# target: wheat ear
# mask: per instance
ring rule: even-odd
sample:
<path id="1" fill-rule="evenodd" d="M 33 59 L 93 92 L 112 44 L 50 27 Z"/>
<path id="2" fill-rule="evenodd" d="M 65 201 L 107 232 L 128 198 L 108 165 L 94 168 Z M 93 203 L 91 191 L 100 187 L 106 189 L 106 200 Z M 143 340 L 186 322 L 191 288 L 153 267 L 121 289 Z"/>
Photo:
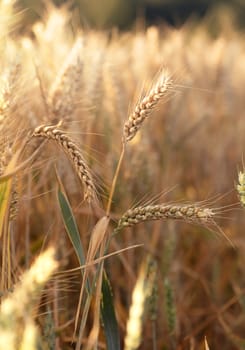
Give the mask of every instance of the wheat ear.
<path id="1" fill-rule="evenodd" d="M 209 220 L 213 218 L 214 214 L 213 209 L 199 207 L 194 205 L 182 205 L 184 206 L 176 205 L 149 205 L 147 206 L 143 206 L 137 207 L 133 209 L 128 210 L 121 218 L 115 231 L 116 232 L 120 231 L 122 228 L 132 226 L 142 222 L 154 220 L 169 219 L 182 220 L 190 222 L 205 223 L 209 222 Z"/>
<path id="2" fill-rule="evenodd" d="M 129 312 L 129 318 L 127 322 L 127 326 L 125 340 L 125 350 L 136 350 L 140 345 L 142 338 L 142 334 L 144 317 L 146 310 L 147 306 L 147 302 L 149 302 L 149 297 L 151 297 L 154 287 L 156 279 L 157 267 L 152 257 L 148 255 L 145 260 L 142 264 L 133 292 L 132 297 L 132 301 Z"/>
<path id="3" fill-rule="evenodd" d="M 30 323 L 34 326 L 32 318 L 34 314 L 33 309 L 37 304 L 44 286 L 58 267 L 58 263 L 55 258 L 55 252 L 53 248 L 49 248 L 39 256 L 29 270 L 23 274 L 20 281 L 16 286 L 13 293 L 3 300 L 0 309 L 0 349 L 8 348 L 9 349 L 36 349 L 36 347 L 24 347 L 27 328 L 29 328 Z M 35 333 L 36 328 L 31 330 Z M 31 335 L 29 334 L 29 340 Z"/>
<path id="4" fill-rule="evenodd" d="M 96 192 L 96 188 L 92 177 L 91 172 L 79 148 L 78 147 L 65 132 L 59 129 L 55 126 L 41 125 L 34 130 L 33 137 L 41 137 L 56 141 L 56 142 L 68 156 L 72 163 L 76 171 L 78 176 L 82 182 L 85 188 L 85 199 L 89 202 L 97 199 Z"/>
<path id="5" fill-rule="evenodd" d="M 126 142 L 130 141 L 134 137 L 146 118 L 153 112 L 154 108 L 158 103 L 167 93 L 172 85 L 172 81 L 170 77 L 167 72 L 162 72 L 156 82 L 147 94 L 143 98 L 143 99 L 138 102 L 134 110 L 130 115 L 128 119 L 124 125 L 124 138 Z"/>
<path id="6" fill-rule="evenodd" d="M 69 53 L 67 58 L 65 62 L 57 76 L 50 90 L 48 99 L 50 105 L 52 109 L 54 119 L 64 119 L 69 120 L 69 116 L 71 116 L 74 111 L 76 107 L 75 101 L 81 87 L 82 76 L 83 70 L 83 63 L 80 57 L 80 53 L 82 48 L 82 43 L 81 38 L 78 38 L 75 43 L 73 47 Z"/>

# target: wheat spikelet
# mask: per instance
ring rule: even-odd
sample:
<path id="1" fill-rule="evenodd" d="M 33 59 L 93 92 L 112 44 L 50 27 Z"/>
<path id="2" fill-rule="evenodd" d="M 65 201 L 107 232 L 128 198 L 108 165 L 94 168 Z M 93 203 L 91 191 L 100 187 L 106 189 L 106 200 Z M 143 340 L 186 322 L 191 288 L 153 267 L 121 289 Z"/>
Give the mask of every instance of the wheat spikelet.
<path id="1" fill-rule="evenodd" d="M 36 304 L 37 296 L 41 294 L 43 287 L 57 268 L 58 264 L 55 258 L 55 252 L 53 248 L 49 248 L 49 249 L 40 255 L 30 269 L 24 273 L 19 283 L 16 287 L 14 293 L 4 300 L 1 306 L 0 314 L 1 320 L 11 321 L 14 313 L 14 317 L 23 317 L 27 312 L 32 312 L 32 307 Z"/>
<path id="2" fill-rule="evenodd" d="M 33 350 L 37 349 L 38 345 L 39 342 L 40 344 L 40 340 L 38 343 L 38 331 L 36 326 L 33 320 L 29 319 L 26 322 L 25 328 L 23 334 L 22 340 L 19 349 L 22 350 Z"/>
<path id="3" fill-rule="evenodd" d="M 54 82 L 49 94 L 49 102 L 51 106 L 54 119 L 58 118 L 58 120 L 66 118 L 70 118 L 76 107 L 76 98 L 81 87 L 81 78 L 83 69 L 83 65 L 82 61 L 80 57 L 80 52 L 82 48 L 82 43 L 81 38 L 78 38 L 75 43 L 59 73 Z"/>
<path id="4" fill-rule="evenodd" d="M 237 188 L 237 192 L 238 192 L 241 204 L 245 207 L 245 172 L 240 171 L 238 175 L 238 180 L 239 182 L 236 187 Z"/>
<path id="5" fill-rule="evenodd" d="M 33 308 L 37 303 L 38 299 L 42 292 L 44 286 L 57 268 L 58 264 L 55 258 L 55 252 L 53 248 L 50 248 L 38 257 L 30 269 L 24 273 L 20 281 L 16 286 L 13 293 L 2 302 L 0 310 L 0 349 L 4 349 L 3 345 L 8 349 L 26 349 L 28 347 L 20 346 L 19 342 L 22 337 L 22 344 L 27 342 L 26 333 L 27 328 L 32 322 Z M 33 343 L 35 339 L 32 336 Z M 30 337 L 28 342 L 30 343 Z"/>
<path id="6" fill-rule="evenodd" d="M 7 138 L 4 134 L 6 131 L 6 129 L 3 124 L 1 128 L 1 124 L 0 126 L 0 130 L 1 134 L 0 141 L 0 176 L 3 174 L 5 169 L 13 154 L 12 150 L 12 146 Z M 3 135 L 5 136 L 2 136 Z"/>
<path id="7" fill-rule="evenodd" d="M 127 330 L 125 340 L 125 350 L 136 350 L 140 345 L 142 337 L 143 320 L 146 309 L 146 304 L 152 294 L 154 285 L 156 278 L 156 264 L 150 255 L 148 255 L 145 260 L 142 264 L 136 284 L 134 288 L 132 297 L 132 301 L 129 313 L 129 318 L 127 322 Z"/>
<path id="8" fill-rule="evenodd" d="M 14 179 L 12 187 L 11 199 L 10 203 L 9 212 L 9 217 L 10 221 L 14 221 L 15 220 L 18 213 L 19 205 L 19 191 L 17 183 L 18 183 L 18 176 L 15 176 Z"/>
<path id="9" fill-rule="evenodd" d="M 77 145 L 73 142 L 69 136 L 55 126 L 41 125 L 34 130 L 33 137 L 41 137 L 53 140 L 57 142 L 70 159 L 76 171 L 78 176 L 82 182 L 85 188 L 85 199 L 89 202 L 97 199 L 96 193 L 96 189 L 90 170 L 83 157 Z"/>
<path id="10" fill-rule="evenodd" d="M 19 79 L 21 68 L 20 64 L 17 60 L 10 63 L 10 66 L 5 69 L 2 73 L 0 81 L 0 131 L 2 135 L 5 133 L 4 128 L 10 129 L 10 122 L 9 117 L 11 109 L 15 107 L 16 103 L 16 99 L 17 89 L 19 90 Z"/>
<path id="11" fill-rule="evenodd" d="M 165 304 L 165 309 L 167 324 L 169 331 L 172 335 L 174 333 L 176 325 L 176 311 L 174 301 L 174 292 L 171 284 L 168 278 L 166 277 L 164 280 L 164 284 Z"/>
<path id="12" fill-rule="evenodd" d="M 212 209 L 204 208 L 193 205 L 182 205 L 184 206 L 176 205 L 150 205 L 146 206 L 142 206 L 132 209 L 128 210 L 121 218 L 116 229 L 116 232 L 120 231 L 123 227 L 127 227 L 135 225 L 142 222 L 154 220 L 169 219 L 184 220 L 190 222 L 206 223 L 213 218 L 214 214 Z"/>
<path id="13" fill-rule="evenodd" d="M 1 35 L 0 40 L 0 49 L 2 49 L 2 47 L 6 46 L 6 40 L 3 40 L 14 29 L 20 18 L 20 16 L 15 12 L 14 7 L 16 1 L 14 0 L 2 0 L 0 3 L 0 19 L 1 17 L 0 26 L 0 31 Z"/>
<path id="14" fill-rule="evenodd" d="M 154 108 L 157 104 L 167 93 L 172 85 L 172 81 L 170 77 L 167 72 L 161 72 L 160 76 L 149 92 L 136 106 L 133 112 L 125 123 L 124 126 L 124 138 L 126 142 L 131 140 L 136 134 L 139 129 L 146 118 L 149 117 L 150 113 L 153 112 Z"/>
<path id="15" fill-rule="evenodd" d="M 108 48 L 108 44 L 106 35 L 102 32 L 98 33 L 91 31 L 86 34 L 85 48 L 84 57 L 84 72 L 83 91 L 86 100 L 84 101 L 86 106 L 95 108 L 97 109 L 102 101 L 101 101 L 103 94 L 103 79 L 104 61 L 105 63 Z"/>

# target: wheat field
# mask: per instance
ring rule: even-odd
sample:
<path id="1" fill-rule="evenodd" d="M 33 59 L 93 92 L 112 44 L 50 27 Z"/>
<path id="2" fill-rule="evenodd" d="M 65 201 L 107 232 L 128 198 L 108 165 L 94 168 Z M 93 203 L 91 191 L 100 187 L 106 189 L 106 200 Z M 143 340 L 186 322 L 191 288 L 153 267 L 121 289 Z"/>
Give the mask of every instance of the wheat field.
<path id="1" fill-rule="evenodd" d="M 110 349 L 177 349 L 218 349 L 229 350 L 245 348 L 244 205 L 244 176 L 243 160 L 245 145 L 244 99 L 245 73 L 245 49 L 244 36 L 226 16 L 217 34 L 211 33 L 207 21 L 196 24 L 189 22 L 177 29 L 163 25 L 147 27 L 139 25 L 126 32 L 97 30 L 72 26 L 72 15 L 66 7 L 57 8 L 48 2 L 46 15 L 24 32 L 17 29 L 23 17 L 11 0 L 0 2 L 0 66 L 0 250 L 1 266 L 0 349 Z"/>

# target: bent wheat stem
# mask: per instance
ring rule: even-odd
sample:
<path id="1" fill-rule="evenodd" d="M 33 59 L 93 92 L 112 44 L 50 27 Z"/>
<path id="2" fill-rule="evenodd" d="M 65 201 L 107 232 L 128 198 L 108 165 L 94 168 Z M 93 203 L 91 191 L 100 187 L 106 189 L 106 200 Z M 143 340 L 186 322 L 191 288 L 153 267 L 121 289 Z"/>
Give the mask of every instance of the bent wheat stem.
<path id="1" fill-rule="evenodd" d="M 110 191 L 109 198 L 106 211 L 106 215 L 109 216 L 112 203 L 113 193 L 114 195 L 117 180 L 121 166 L 125 152 L 125 143 L 123 140 L 122 144 L 122 148 L 120 156 L 114 176 L 112 183 L 111 189 Z"/>

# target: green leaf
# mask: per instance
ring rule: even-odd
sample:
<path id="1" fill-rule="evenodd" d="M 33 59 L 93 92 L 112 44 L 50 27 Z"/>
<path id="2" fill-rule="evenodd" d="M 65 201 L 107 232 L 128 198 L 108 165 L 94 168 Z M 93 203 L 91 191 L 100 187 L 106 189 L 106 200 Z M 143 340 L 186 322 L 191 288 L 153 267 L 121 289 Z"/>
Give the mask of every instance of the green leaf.
<path id="1" fill-rule="evenodd" d="M 67 232 L 72 244 L 78 258 L 80 265 L 84 265 L 85 261 L 84 251 L 80 237 L 79 231 L 69 202 L 64 192 L 63 187 L 61 191 L 61 186 L 59 186 L 58 189 L 58 198 L 59 204 L 62 214 L 62 218 L 66 228 Z"/>
<path id="2" fill-rule="evenodd" d="M 113 299 L 112 293 L 109 281 L 106 275 L 106 273 L 104 273 L 102 285 L 102 292 L 101 311 L 103 322 L 106 339 L 107 345 L 107 349 L 110 350 L 119 350 L 120 348 L 120 343 L 119 330 L 115 314 Z"/>

